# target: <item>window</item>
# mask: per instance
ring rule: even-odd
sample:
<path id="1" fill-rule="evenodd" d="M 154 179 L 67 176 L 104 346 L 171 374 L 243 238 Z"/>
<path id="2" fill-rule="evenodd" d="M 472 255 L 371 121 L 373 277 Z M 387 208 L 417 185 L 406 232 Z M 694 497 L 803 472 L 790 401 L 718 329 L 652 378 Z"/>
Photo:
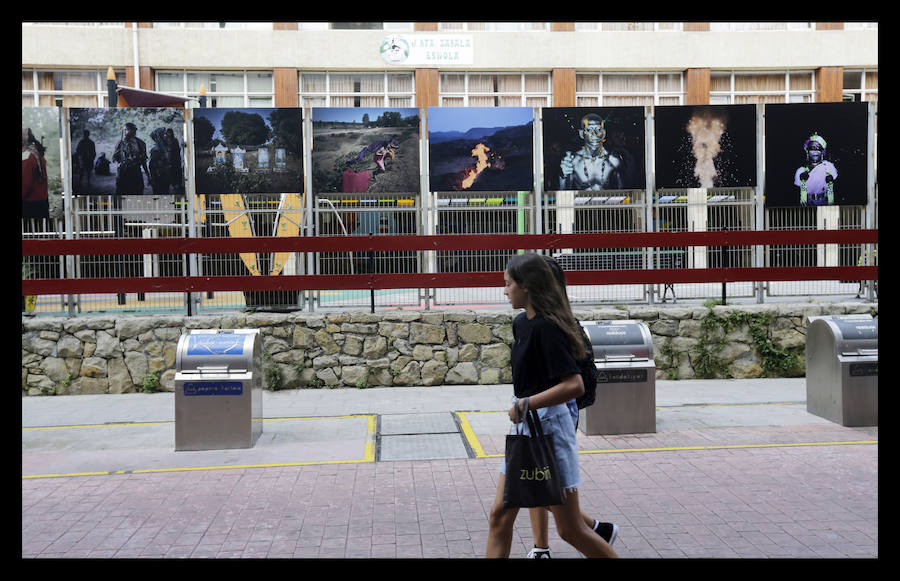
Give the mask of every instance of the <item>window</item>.
<path id="1" fill-rule="evenodd" d="M 273 22 L 153 22 L 154 28 L 189 28 L 220 29 L 266 30 L 273 30 Z"/>
<path id="2" fill-rule="evenodd" d="M 678 105 L 682 103 L 684 91 L 682 73 L 576 73 L 576 106 L 632 106 L 655 105 Z"/>
<path id="3" fill-rule="evenodd" d="M 415 86 L 413 72 L 360 73 L 302 72 L 300 76 L 300 107 L 415 107 Z"/>
<path id="4" fill-rule="evenodd" d="M 667 31 L 682 30 L 683 27 L 681 22 L 575 22 L 575 31 Z"/>
<path id="5" fill-rule="evenodd" d="M 298 22 L 298 28 L 303 31 L 316 30 L 379 30 L 402 31 L 414 31 L 414 22 Z"/>
<path id="6" fill-rule="evenodd" d="M 273 73 L 268 71 L 220 72 L 185 71 L 156 71 L 156 89 L 161 92 L 195 98 L 199 97 L 201 86 L 206 89 L 207 107 L 274 107 L 274 92 Z"/>
<path id="7" fill-rule="evenodd" d="M 877 102 L 878 98 L 878 71 L 865 69 L 861 70 L 845 70 L 843 80 L 843 99 L 846 101 L 872 101 Z"/>
<path id="8" fill-rule="evenodd" d="M 878 30 L 878 22 L 844 22 L 844 27 L 846 30 L 855 29 L 865 29 Z"/>
<path id="9" fill-rule="evenodd" d="M 42 26 L 46 25 L 53 26 L 70 26 L 93 27 L 117 27 L 121 28 L 125 26 L 125 22 L 23 22 L 23 25 L 37 25 Z"/>
<path id="10" fill-rule="evenodd" d="M 535 107 L 550 106 L 552 92 L 549 73 L 441 73 L 439 77 L 440 106 L 503 107 L 515 106 Z"/>
<path id="11" fill-rule="evenodd" d="M 62 70 L 52 71 L 33 69 L 22 69 L 22 106 L 77 107 L 108 107 L 107 70 Z M 125 70 L 115 71 L 117 83 L 121 85 L 125 84 Z"/>
<path id="12" fill-rule="evenodd" d="M 810 30 L 815 28 L 814 22 L 776 22 L 710 22 L 710 31 L 715 32 L 774 30 Z"/>
<path id="13" fill-rule="evenodd" d="M 550 30 L 550 22 L 438 22 L 438 31 L 535 31 Z"/>
<path id="14" fill-rule="evenodd" d="M 762 72 L 712 71 L 710 75 L 710 104 L 780 103 L 800 103 L 813 102 L 815 90 L 813 71 Z"/>
<path id="15" fill-rule="evenodd" d="M 414 28 L 413 22 L 331 22 L 329 27 L 333 30 L 407 30 L 412 31 Z M 301 26 L 307 24 L 301 22 Z"/>

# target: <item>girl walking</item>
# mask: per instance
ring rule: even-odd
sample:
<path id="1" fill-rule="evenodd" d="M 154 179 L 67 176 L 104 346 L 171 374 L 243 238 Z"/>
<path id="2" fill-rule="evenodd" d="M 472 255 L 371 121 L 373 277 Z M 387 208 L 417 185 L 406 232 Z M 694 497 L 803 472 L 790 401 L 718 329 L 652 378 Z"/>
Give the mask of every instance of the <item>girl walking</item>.
<path id="1" fill-rule="evenodd" d="M 513 407 L 509 409 L 510 421 L 522 418 L 527 409 L 536 409 L 545 434 L 552 434 L 564 504 L 550 507 L 560 537 L 587 557 L 618 557 L 615 552 L 604 539 L 585 524 L 579 506 L 577 488 L 581 482 L 577 449 L 575 424 L 566 403 L 582 394 L 584 389 L 577 361 L 586 355 L 582 336 L 565 295 L 548 263 L 539 255 L 529 253 L 516 256 L 509 261 L 504 276 L 505 285 L 504 292 L 513 307 L 525 309 L 513 321 L 514 343 L 511 354 L 514 392 Z M 505 483 L 505 463 L 501 468 L 496 496 L 490 512 L 486 557 L 509 558 L 514 524 L 519 508 L 503 509 L 503 494 Z"/>

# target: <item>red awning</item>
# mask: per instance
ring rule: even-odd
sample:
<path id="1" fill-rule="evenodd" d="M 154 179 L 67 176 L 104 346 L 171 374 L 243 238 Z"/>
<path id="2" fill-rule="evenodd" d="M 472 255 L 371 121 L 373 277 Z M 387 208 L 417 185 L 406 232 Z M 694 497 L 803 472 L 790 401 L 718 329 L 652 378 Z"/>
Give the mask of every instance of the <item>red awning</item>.
<path id="1" fill-rule="evenodd" d="M 163 107 L 174 106 L 183 107 L 185 103 L 191 100 L 191 98 L 168 94 L 125 86 L 120 86 L 115 89 L 118 96 L 118 106 L 127 107 Z"/>

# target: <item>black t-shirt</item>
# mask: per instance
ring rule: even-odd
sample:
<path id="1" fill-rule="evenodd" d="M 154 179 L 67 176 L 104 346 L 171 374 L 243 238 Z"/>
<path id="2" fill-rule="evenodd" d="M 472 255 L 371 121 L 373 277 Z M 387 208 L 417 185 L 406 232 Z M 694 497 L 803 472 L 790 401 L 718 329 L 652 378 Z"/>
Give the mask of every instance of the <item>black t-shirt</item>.
<path id="1" fill-rule="evenodd" d="M 511 363 L 515 396 L 520 398 L 535 395 L 559 383 L 563 377 L 580 373 L 580 368 L 573 355 L 568 337 L 552 322 L 539 315 L 529 320 L 526 313 L 521 313 L 513 321 L 513 332 L 514 342 L 511 352 Z"/>

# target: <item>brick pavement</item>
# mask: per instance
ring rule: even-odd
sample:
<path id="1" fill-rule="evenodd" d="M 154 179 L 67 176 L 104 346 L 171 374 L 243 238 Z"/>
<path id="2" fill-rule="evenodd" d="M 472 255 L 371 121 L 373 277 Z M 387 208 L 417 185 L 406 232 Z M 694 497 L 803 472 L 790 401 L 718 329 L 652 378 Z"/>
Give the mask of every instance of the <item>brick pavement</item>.
<path id="1" fill-rule="evenodd" d="M 22 557 L 27 558 L 475 558 L 483 556 L 487 531 L 487 513 L 495 493 L 498 458 L 374 462 L 55 477 L 22 480 Z M 877 428 L 847 428 L 827 423 L 793 426 L 765 426 L 670 430 L 639 436 L 580 437 L 582 450 L 602 450 L 580 455 L 584 481 L 580 495 L 587 512 L 618 523 L 622 529 L 614 547 L 623 558 L 878 558 L 878 444 L 805 444 L 877 440 Z M 532 543 L 526 511 L 518 518 L 511 556 L 523 557 Z M 551 526 L 551 546 L 555 558 L 580 556 L 557 537 Z M 500 437 L 485 436 L 485 453 L 496 452 Z M 666 447 L 713 446 L 723 444 L 746 447 L 658 450 Z"/>

